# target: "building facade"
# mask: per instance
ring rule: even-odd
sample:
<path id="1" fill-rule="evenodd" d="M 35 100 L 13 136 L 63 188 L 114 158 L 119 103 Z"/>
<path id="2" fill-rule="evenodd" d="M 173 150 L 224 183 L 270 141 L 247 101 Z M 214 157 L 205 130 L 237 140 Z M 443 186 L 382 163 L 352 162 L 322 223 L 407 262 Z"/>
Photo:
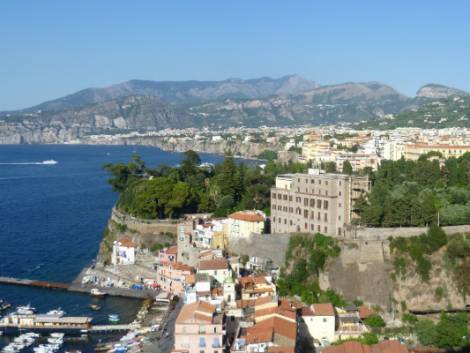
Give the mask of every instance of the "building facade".
<path id="1" fill-rule="evenodd" d="M 370 184 L 367 176 L 351 176 L 343 174 L 323 173 L 315 169 L 310 169 L 308 174 L 286 174 L 277 176 L 275 186 L 271 190 L 271 233 L 318 232 L 334 236 L 346 236 L 345 228 L 350 224 L 352 219 L 356 216 L 354 212 L 354 202 L 370 190 Z"/>

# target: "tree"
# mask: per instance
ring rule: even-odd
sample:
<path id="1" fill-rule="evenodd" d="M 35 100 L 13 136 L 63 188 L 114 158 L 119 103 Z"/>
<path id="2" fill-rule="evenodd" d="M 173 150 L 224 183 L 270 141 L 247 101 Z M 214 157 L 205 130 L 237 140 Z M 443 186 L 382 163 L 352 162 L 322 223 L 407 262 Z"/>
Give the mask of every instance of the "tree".
<path id="1" fill-rule="evenodd" d="M 192 150 L 187 150 L 189 151 L 184 152 L 184 158 L 182 162 L 181 163 L 181 168 L 183 175 L 184 178 L 196 174 L 197 168 L 201 161 L 199 156 L 196 152 Z"/>
<path id="2" fill-rule="evenodd" d="M 372 328 L 380 328 L 385 327 L 385 322 L 381 316 L 377 314 L 373 314 L 365 319 L 365 324 Z"/>
<path id="3" fill-rule="evenodd" d="M 351 163 L 347 160 L 343 162 L 343 164 L 342 173 L 345 174 L 352 175 L 353 173 L 353 169 Z"/>

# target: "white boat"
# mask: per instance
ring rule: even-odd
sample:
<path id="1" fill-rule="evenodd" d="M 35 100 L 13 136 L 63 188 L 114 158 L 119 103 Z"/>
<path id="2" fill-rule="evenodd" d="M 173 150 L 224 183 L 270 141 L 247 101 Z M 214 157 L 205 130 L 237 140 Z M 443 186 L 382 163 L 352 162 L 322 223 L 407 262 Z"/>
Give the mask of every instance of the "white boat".
<path id="1" fill-rule="evenodd" d="M 21 315 L 32 315 L 37 310 L 29 305 L 31 304 L 29 304 L 25 306 L 18 306 L 16 309 L 17 313 Z"/>
<path id="2" fill-rule="evenodd" d="M 66 335 L 63 333 L 59 333 L 55 332 L 57 333 L 51 333 L 50 336 L 56 338 L 62 338 Z"/>
<path id="3" fill-rule="evenodd" d="M 90 292 L 91 295 L 97 297 L 102 297 L 106 295 L 106 292 L 104 292 L 96 288 L 92 288 Z"/>
<path id="4" fill-rule="evenodd" d="M 56 309 L 52 310 L 51 310 L 46 313 L 46 315 L 50 316 L 61 317 L 65 315 L 65 311 L 61 310 L 61 308 Z"/>
<path id="5" fill-rule="evenodd" d="M 47 337 L 47 342 L 53 345 L 62 345 L 63 343 L 63 338 L 57 337 L 49 337 L 48 339 Z"/>
<path id="6" fill-rule="evenodd" d="M 42 163 L 42 164 L 47 165 L 54 165 L 58 163 L 57 161 L 50 159 L 52 160 L 44 160 Z"/>

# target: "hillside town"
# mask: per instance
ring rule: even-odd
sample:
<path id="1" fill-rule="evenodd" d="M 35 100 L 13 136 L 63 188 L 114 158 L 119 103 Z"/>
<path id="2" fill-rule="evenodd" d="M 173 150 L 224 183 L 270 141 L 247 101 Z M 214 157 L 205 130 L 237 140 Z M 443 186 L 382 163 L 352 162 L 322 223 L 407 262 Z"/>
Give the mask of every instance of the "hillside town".
<path id="1" fill-rule="evenodd" d="M 180 216 L 175 225 L 176 241 L 152 250 L 131 231 L 124 229 L 113 243 L 109 262 L 102 268 L 89 269 L 83 281 L 87 284 L 152 291 L 159 300 L 178 299 L 183 305 L 174 322 L 174 340 L 172 352 L 202 353 L 243 352 L 305 352 L 346 353 L 364 352 L 385 353 L 405 353 L 417 339 L 414 334 L 378 334 L 377 327 L 398 328 L 406 325 L 387 309 L 361 300 L 340 304 L 323 300 L 306 301 L 301 296 L 280 294 L 279 281 L 284 263 L 274 254 L 266 256 L 266 251 L 256 253 L 240 250 L 244 247 L 265 248 L 272 238 L 273 252 L 277 251 L 275 238 L 301 233 L 314 237 L 319 233 L 340 241 L 357 239 L 358 202 L 370 196 L 372 185 L 369 174 L 378 170 L 383 161 L 418 161 L 424 157 L 443 166 L 448 158 L 460 158 L 470 151 L 470 132 L 465 129 L 428 130 L 409 128 L 390 131 L 358 131 L 343 127 L 322 127 L 313 129 L 231 129 L 222 131 L 169 131 L 157 133 L 165 140 L 176 148 L 183 141 L 205 141 L 205 146 L 238 140 L 245 145 L 261 144 L 267 161 L 257 165 L 262 170 L 274 158 L 277 163 L 291 163 L 305 165 L 304 172 L 277 173 L 269 194 L 269 210 L 238 210 L 222 216 L 211 213 L 186 213 Z M 392 229 L 376 237 L 386 241 L 390 234 L 397 234 Z M 198 167 L 211 170 L 212 166 L 202 164 Z M 372 241 L 370 249 L 376 249 Z"/>

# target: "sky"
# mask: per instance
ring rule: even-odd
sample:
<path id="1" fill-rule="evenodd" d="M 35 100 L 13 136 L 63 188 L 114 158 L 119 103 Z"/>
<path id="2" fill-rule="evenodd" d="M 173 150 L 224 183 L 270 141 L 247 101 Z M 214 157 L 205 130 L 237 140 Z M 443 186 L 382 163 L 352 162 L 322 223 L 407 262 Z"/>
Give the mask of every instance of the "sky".
<path id="1" fill-rule="evenodd" d="M 99 87 L 134 79 L 165 80 L 219 80 L 230 78 L 278 77 L 294 73 L 322 84 L 331 84 L 352 81 L 379 81 L 390 85 L 404 94 L 414 95 L 419 87 L 428 83 L 441 83 L 470 91 L 470 1 L 398 0 L 391 1 L 371 0 L 286 1 L 266 0 L 209 1 L 83 0 L 78 1 L 48 0 L 1 0 L 0 5 L 0 111 L 27 107 L 89 87 Z"/>

